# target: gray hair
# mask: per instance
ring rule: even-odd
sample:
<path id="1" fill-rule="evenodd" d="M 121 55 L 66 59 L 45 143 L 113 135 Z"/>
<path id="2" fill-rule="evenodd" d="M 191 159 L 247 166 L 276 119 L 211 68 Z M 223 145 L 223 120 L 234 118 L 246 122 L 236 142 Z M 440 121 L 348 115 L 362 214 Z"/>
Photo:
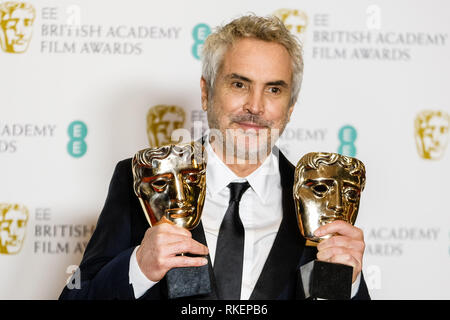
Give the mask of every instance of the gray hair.
<path id="1" fill-rule="evenodd" d="M 215 80 L 223 62 L 223 57 L 227 49 L 238 40 L 244 38 L 255 38 L 260 40 L 279 43 L 286 48 L 291 57 L 292 63 L 292 88 L 290 100 L 290 106 L 295 104 L 300 90 L 303 74 L 303 65 L 302 46 L 296 37 L 292 35 L 280 19 L 274 16 L 264 17 L 260 17 L 253 15 L 247 15 L 234 20 L 224 26 L 219 28 L 208 36 L 204 44 L 202 52 L 202 76 L 206 80 L 208 91 L 208 99 L 212 98 Z"/>

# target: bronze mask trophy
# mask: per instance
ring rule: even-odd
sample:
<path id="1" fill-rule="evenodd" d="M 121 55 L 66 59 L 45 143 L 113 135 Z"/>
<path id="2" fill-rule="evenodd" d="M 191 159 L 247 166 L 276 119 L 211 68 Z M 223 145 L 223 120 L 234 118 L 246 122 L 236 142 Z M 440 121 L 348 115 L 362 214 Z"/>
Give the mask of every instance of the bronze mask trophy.
<path id="1" fill-rule="evenodd" d="M 316 237 L 313 232 L 321 226 L 336 220 L 342 220 L 354 224 L 358 213 L 360 198 L 360 194 L 363 190 L 365 185 L 365 168 L 363 163 L 357 159 L 333 153 L 313 152 L 305 155 L 300 159 L 296 167 L 295 174 L 293 192 L 299 227 L 302 234 L 306 239 L 306 246 L 316 246 L 321 241 L 332 236 Z M 302 289 L 307 297 L 329 299 L 350 299 L 353 269 L 351 266 L 314 260 L 300 268 L 300 275 L 298 279 L 302 279 Z"/>
<path id="2" fill-rule="evenodd" d="M 142 150 L 136 153 L 132 162 L 132 167 L 134 179 L 134 191 L 138 197 L 148 222 L 152 226 L 165 222 L 174 224 L 192 231 L 199 224 L 204 203 L 206 188 L 206 153 L 202 145 L 196 141 L 189 144 L 179 145 L 168 145 L 157 148 L 150 148 Z M 192 267 L 174 268 L 168 271 L 166 275 L 168 294 L 170 299 L 211 293 L 210 279 L 208 265 L 198 267 Z"/>

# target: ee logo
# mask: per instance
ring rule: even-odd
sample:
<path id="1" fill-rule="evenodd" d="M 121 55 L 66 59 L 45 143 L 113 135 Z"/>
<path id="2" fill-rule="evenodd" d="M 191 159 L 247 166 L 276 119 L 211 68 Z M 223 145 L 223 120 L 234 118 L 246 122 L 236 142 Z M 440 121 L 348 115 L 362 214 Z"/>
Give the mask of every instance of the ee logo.
<path id="1" fill-rule="evenodd" d="M 70 139 L 67 145 L 67 150 L 69 154 L 73 157 L 78 158 L 82 157 L 87 151 L 87 145 L 84 139 L 87 135 L 87 127 L 85 123 L 81 121 L 73 121 L 68 128 L 68 135 Z"/>
<path id="2" fill-rule="evenodd" d="M 207 24 L 201 23 L 195 26 L 193 30 L 192 34 L 194 41 L 194 43 L 192 47 L 192 53 L 194 57 L 198 60 L 202 59 L 201 58 L 201 53 L 203 46 L 204 43 L 207 37 L 211 32 L 211 29 Z"/>
<path id="3" fill-rule="evenodd" d="M 351 157 L 355 157 L 356 155 L 356 147 L 354 143 L 357 137 L 357 133 L 356 129 L 352 126 L 351 125 L 347 125 L 342 127 L 341 127 L 338 133 L 338 137 L 340 142 L 340 144 L 338 148 L 338 153 L 347 156 Z"/>

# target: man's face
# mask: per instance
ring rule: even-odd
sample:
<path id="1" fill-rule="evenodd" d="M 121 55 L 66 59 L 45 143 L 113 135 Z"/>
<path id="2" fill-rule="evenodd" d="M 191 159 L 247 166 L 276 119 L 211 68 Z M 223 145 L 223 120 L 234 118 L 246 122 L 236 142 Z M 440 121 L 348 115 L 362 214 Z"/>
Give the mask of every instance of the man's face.
<path id="1" fill-rule="evenodd" d="M 268 42 L 250 38 L 245 38 L 238 41 L 225 52 L 222 66 L 216 77 L 212 101 L 208 101 L 207 89 L 205 79 L 201 80 L 202 94 L 202 108 L 207 111 L 209 127 L 220 131 L 225 140 L 227 140 L 227 129 L 234 129 L 236 134 L 232 141 L 228 141 L 226 146 L 227 154 L 230 150 L 229 146 L 236 149 L 237 155 L 244 155 L 247 159 L 250 153 L 258 152 L 262 148 L 266 148 L 270 152 L 271 148 L 276 141 L 271 136 L 281 135 L 293 110 L 293 105 L 289 106 L 292 82 L 292 68 L 290 55 L 282 45 L 272 42 Z"/>
<path id="2" fill-rule="evenodd" d="M 22 211 L 16 210 L 8 210 L 4 216 L 2 221 L 0 223 L 0 252 L 10 254 L 18 253 L 21 249 L 24 238 L 25 238 L 26 226 L 28 218 L 27 214 Z"/>
<path id="3" fill-rule="evenodd" d="M 32 33 L 32 26 L 34 19 L 34 14 L 31 10 L 23 9 L 18 8 L 9 15 L 4 16 L 1 22 L 2 30 L 4 34 L 2 46 L 6 52 L 15 53 L 22 53 L 26 50 L 31 39 Z"/>
<path id="4" fill-rule="evenodd" d="M 449 126 L 448 119 L 435 115 L 430 118 L 427 123 L 422 123 L 419 135 L 419 139 L 422 140 L 420 144 L 423 148 L 422 152 L 425 158 L 430 159 L 436 159 L 441 158 L 443 154 L 446 146 L 448 142 L 448 136 Z"/>
<path id="5" fill-rule="evenodd" d="M 336 220 L 343 220 L 352 224 L 355 222 L 359 206 L 361 187 L 359 177 L 349 173 L 349 171 L 337 163 L 330 165 L 320 164 L 317 170 L 311 169 L 302 172 L 301 182 L 297 187 L 294 193 L 297 208 L 298 218 L 306 238 L 310 237 L 314 239 L 313 233 L 316 229 L 323 225 Z"/>
<path id="6" fill-rule="evenodd" d="M 186 159 L 174 154 L 170 154 L 166 159 L 156 159 L 152 160 L 152 168 L 145 168 L 142 180 L 140 186 L 140 195 L 152 225 L 157 224 L 164 217 L 169 220 L 180 226 L 188 229 L 192 229 L 198 224 L 202 210 L 205 196 L 206 185 L 205 182 L 205 165 L 193 165 L 190 160 Z"/>

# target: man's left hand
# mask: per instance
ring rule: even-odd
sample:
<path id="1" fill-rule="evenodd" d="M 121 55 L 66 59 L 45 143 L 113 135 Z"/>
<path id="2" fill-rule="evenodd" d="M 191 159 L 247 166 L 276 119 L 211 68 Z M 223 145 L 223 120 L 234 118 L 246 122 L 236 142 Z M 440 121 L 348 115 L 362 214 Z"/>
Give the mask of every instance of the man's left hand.
<path id="1" fill-rule="evenodd" d="M 352 283 L 355 281 L 362 269 L 362 263 L 365 246 L 363 231 L 347 222 L 338 220 L 322 226 L 317 229 L 314 234 L 321 237 L 330 234 L 334 234 L 331 238 L 321 241 L 317 247 L 318 250 L 317 259 L 322 261 L 345 264 L 353 267 Z"/>

